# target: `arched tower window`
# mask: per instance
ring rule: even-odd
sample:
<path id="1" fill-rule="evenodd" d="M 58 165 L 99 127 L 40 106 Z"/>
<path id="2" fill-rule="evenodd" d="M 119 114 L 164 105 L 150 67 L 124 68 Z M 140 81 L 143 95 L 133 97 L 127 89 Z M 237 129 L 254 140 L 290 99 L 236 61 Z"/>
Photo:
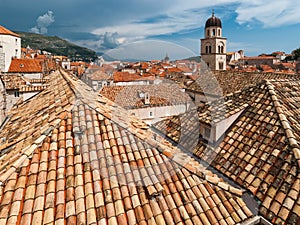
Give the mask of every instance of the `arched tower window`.
<path id="1" fill-rule="evenodd" d="M 209 48 L 210 47 L 206 46 L 206 51 L 207 55 L 209 52 Z"/>
<path id="2" fill-rule="evenodd" d="M 219 62 L 219 69 L 222 70 L 224 69 L 224 63 L 223 62 Z"/>
<path id="3" fill-rule="evenodd" d="M 207 33 L 207 37 L 211 36 L 210 35 L 210 30 L 208 28 Z"/>
<path id="4" fill-rule="evenodd" d="M 221 46 L 218 46 L 218 53 L 221 53 Z"/>
<path id="5" fill-rule="evenodd" d="M 213 34 L 211 35 L 215 36 L 216 34 L 216 30 L 215 29 L 211 30 L 213 31 Z"/>
<path id="6" fill-rule="evenodd" d="M 222 30 L 218 29 L 218 36 L 221 36 L 221 31 Z"/>
<path id="7" fill-rule="evenodd" d="M 222 46 L 220 47 L 221 51 L 219 52 L 224 53 L 224 46 Z"/>
<path id="8" fill-rule="evenodd" d="M 209 46 L 209 51 L 210 55 L 212 52 L 212 48 L 213 47 Z"/>

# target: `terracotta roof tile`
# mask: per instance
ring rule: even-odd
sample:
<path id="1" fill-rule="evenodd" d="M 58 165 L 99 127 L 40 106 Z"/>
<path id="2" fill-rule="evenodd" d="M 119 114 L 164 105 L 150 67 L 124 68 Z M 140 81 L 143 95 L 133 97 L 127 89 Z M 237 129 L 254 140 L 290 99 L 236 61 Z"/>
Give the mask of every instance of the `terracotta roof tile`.
<path id="1" fill-rule="evenodd" d="M 231 189 L 221 178 L 215 178 L 214 183 L 209 182 L 214 175 L 179 149 L 174 147 L 164 139 L 154 134 L 152 130 L 133 116 L 128 120 L 122 120 L 126 114 L 124 110 L 109 100 L 95 94 L 84 84 L 69 74 L 57 72 L 50 76 L 49 86 L 35 97 L 13 109 L 7 122 L 0 132 L 4 145 L 0 147 L 0 178 L 2 191 L 0 191 L 0 223 L 5 224 L 17 221 L 23 223 L 80 223 L 93 224 L 97 223 L 120 224 L 191 224 L 200 222 L 204 224 L 229 224 L 245 221 L 253 216 L 249 211 L 239 194 L 235 195 Z M 117 117 L 112 116 L 113 110 L 119 111 Z M 191 171 L 198 171 L 201 177 Z M 227 203 L 221 201 L 224 195 Z M 188 163 L 180 163 L 187 158 Z"/>
<path id="2" fill-rule="evenodd" d="M 212 73 L 201 73 L 194 82 L 187 86 L 186 90 L 190 92 L 203 93 L 207 96 L 212 96 L 217 97 L 226 96 L 233 93 L 237 92 L 249 87 L 254 86 L 258 83 L 266 79 L 297 79 L 297 75 L 284 74 L 268 73 L 249 73 L 241 72 L 223 71 Z"/>
<path id="3" fill-rule="evenodd" d="M 13 58 L 13 60 L 11 62 L 8 72 L 11 73 L 42 73 L 43 71 L 42 61 L 41 60 L 33 59 L 21 59 Z"/>
<path id="4" fill-rule="evenodd" d="M 15 33 L 0 25 L 0 34 L 3 35 L 9 35 L 17 37 L 21 37 L 19 35 Z"/>
<path id="5" fill-rule="evenodd" d="M 18 89 L 23 86 L 26 85 L 26 80 L 22 75 L 18 74 L 2 74 L 1 73 L 0 78 L 3 82 L 6 89 L 7 90 L 13 90 Z"/>
<path id="6" fill-rule="evenodd" d="M 178 104 L 184 104 L 192 101 L 187 94 L 182 92 L 179 87 L 175 84 L 158 84 L 156 85 L 142 85 L 120 86 L 114 86 L 104 87 L 100 92 L 100 94 L 109 99 L 113 101 L 126 109 L 140 108 L 144 107 L 155 106 L 169 105 Z M 149 94 L 149 104 L 146 104 L 144 100 L 144 96 L 146 93 Z"/>
<path id="7" fill-rule="evenodd" d="M 272 80 L 266 81 L 237 93 L 233 94 L 234 97 L 225 97 L 223 101 L 206 104 L 211 108 L 204 109 L 200 116 L 200 121 L 207 122 L 208 115 L 211 113 L 218 113 L 218 110 L 214 111 L 214 109 L 221 109 L 230 101 L 234 102 L 233 108 L 230 107 L 226 110 L 231 111 L 246 103 L 248 105 L 239 110 L 245 109 L 242 114 L 227 132 L 221 142 L 215 146 L 208 145 L 201 140 L 194 153 L 206 161 L 215 150 L 215 156 L 211 162 L 213 166 L 252 192 L 262 202 L 260 206 L 260 213 L 273 223 L 294 224 L 290 222 L 300 220 L 296 213 L 295 208 L 299 199 L 299 190 L 294 189 L 295 185 L 299 187 L 299 176 L 297 172 L 299 169 L 299 142 L 300 138 L 299 133 L 299 81 L 295 77 L 288 80 Z M 222 200 L 229 211 L 233 210 L 232 209 L 222 194 Z M 214 121 L 209 120 L 208 124 L 218 123 L 220 119 L 214 119 Z M 177 123 L 173 123 L 168 122 L 168 126 L 175 126 L 171 129 L 176 129 Z M 238 213 L 232 219 L 240 217 L 244 217 L 243 213 Z"/>
<path id="8" fill-rule="evenodd" d="M 128 82 L 140 80 L 147 79 L 137 74 L 132 74 L 128 72 L 118 72 L 120 71 L 113 73 L 113 78 L 114 82 Z"/>

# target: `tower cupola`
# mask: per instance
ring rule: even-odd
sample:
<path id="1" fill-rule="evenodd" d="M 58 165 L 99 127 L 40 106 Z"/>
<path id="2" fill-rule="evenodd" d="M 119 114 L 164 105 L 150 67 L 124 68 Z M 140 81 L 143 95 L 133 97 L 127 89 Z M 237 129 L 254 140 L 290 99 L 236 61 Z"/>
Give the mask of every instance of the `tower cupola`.
<path id="1" fill-rule="evenodd" d="M 216 17 L 215 18 L 214 12 L 213 10 L 212 15 L 209 19 L 208 18 L 205 25 L 205 29 L 211 27 L 217 27 L 222 28 L 222 23 L 220 19 Z"/>

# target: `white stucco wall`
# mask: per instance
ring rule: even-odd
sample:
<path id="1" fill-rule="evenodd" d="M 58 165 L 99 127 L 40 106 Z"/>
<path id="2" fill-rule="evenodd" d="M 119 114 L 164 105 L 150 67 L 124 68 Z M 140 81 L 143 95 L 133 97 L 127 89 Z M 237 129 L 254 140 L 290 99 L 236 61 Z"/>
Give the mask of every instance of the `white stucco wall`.
<path id="1" fill-rule="evenodd" d="M 138 85 L 143 85 L 158 84 L 162 83 L 162 80 L 158 79 L 152 81 L 146 80 L 142 81 L 144 80 L 137 81 L 139 80 L 127 82 L 119 82 L 113 83 L 117 86 L 123 86 Z"/>
<path id="2" fill-rule="evenodd" d="M 221 121 L 220 122 L 216 124 L 215 129 L 215 134 L 214 139 L 217 140 L 223 135 L 226 131 L 234 122 L 241 114 L 243 111 L 242 109 L 241 111 L 237 113 L 232 115 L 226 119 Z"/>
<path id="3" fill-rule="evenodd" d="M 190 105 L 188 102 L 187 104 L 183 104 L 167 106 L 153 107 L 134 109 L 129 110 L 130 114 L 133 114 L 139 118 L 143 120 L 148 124 L 152 124 L 164 119 L 165 117 L 177 115 L 184 113 L 189 109 Z M 152 115 L 149 114 L 152 113 Z"/>
<path id="4" fill-rule="evenodd" d="M 30 79 L 43 79 L 43 77 L 42 73 L 25 73 L 23 74 L 22 74 L 25 78 Z"/>
<path id="5" fill-rule="evenodd" d="M 61 64 L 62 68 L 68 70 L 72 69 L 71 68 L 71 64 L 70 61 L 62 61 Z"/>
<path id="6" fill-rule="evenodd" d="M 33 97 L 39 93 L 38 91 L 34 92 L 24 92 L 22 93 L 23 101 L 25 101 Z"/>
<path id="7" fill-rule="evenodd" d="M 216 96 L 213 96 L 208 94 L 204 95 L 204 94 L 191 91 L 187 90 L 185 91 L 192 99 L 193 97 L 195 105 L 197 105 L 201 103 L 210 102 L 215 100 L 219 97 Z"/>
<path id="8" fill-rule="evenodd" d="M 0 56 L 0 61 L 1 59 L 5 61 L 0 62 L 0 72 L 7 72 L 9 69 L 9 65 L 10 67 L 12 57 L 20 58 L 21 56 L 21 38 L 15 36 L 9 35 L 4 35 L 0 34 L 0 54 L 5 57 L 1 57 Z M 1 68 L 1 65 L 3 65 L 3 68 Z"/>
<path id="9" fill-rule="evenodd" d="M 209 141 L 214 142 L 218 141 L 225 133 L 229 127 L 233 124 L 238 117 L 242 114 L 243 110 L 241 110 L 241 111 L 235 114 L 234 114 L 227 118 L 215 124 L 211 124 L 211 126 L 209 126 L 206 124 L 200 124 L 200 132 L 203 137 Z M 210 137 L 207 137 L 205 134 L 205 129 L 210 129 Z"/>
<path id="10" fill-rule="evenodd" d="M 116 82 L 115 85 L 118 86 L 123 86 L 138 85 L 148 85 L 149 83 L 149 81 L 132 81 L 130 82 Z"/>

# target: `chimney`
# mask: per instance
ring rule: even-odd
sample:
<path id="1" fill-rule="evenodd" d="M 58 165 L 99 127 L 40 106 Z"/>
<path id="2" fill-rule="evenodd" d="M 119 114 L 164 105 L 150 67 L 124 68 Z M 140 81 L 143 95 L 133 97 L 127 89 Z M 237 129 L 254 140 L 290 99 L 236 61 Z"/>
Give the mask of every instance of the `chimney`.
<path id="1" fill-rule="evenodd" d="M 150 103 L 150 97 L 149 93 L 145 93 L 144 100 L 145 105 L 149 105 Z"/>

